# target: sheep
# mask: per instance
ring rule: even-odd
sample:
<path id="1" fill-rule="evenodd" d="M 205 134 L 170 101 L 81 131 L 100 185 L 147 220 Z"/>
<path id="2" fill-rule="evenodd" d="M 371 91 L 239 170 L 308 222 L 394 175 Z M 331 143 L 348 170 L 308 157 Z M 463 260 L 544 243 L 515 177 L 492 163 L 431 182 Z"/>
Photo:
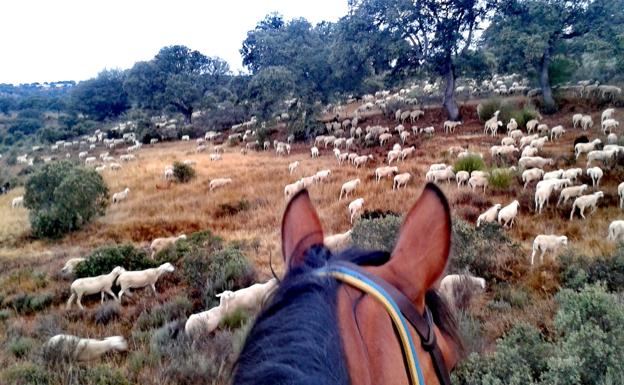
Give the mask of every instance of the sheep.
<path id="1" fill-rule="evenodd" d="M 210 191 L 213 191 L 214 189 L 222 187 L 232 183 L 232 179 L 230 178 L 218 178 L 211 180 L 209 185 Z"/>
<path id="2" fill-rule="evenodd" d="M 549 128 L 547 124 L 540 124 L 537 126 L 537 130 L 539 134 L 544 134 L 549 132 Z"/>
<path id="3" fill-rule="evenodd" d="M 388 164 L 391 164 L 392 162 L 401 158 L 401 153 L 400 149 L 399 151 L 391 150 L 393 151 L 389 151 L 387 156 Z"/>
<path id="4" fill-rule="evenodd" d="M 411 178 L 411 174 L 409 173 L 401 173 L 403 174 L 399 174 L 394 177 L 393 186 L 393 191 L 396 187 L 397 190 L 402 186 L 406 187 L 409 182 Z"/>
<path id="5" fill-rule="evenodd" d="M 113 194 L 112 199 L 112 201 L 115 205 L 115 203 L 119 203 L 127 198 L 128 195 L 130 191 L 130 189 L 126 187 L 123 191 Z"/>
<path id="6" fill-rule="evenodd" d="M 400 139 L 403 144 L 405 144 L 405 143 L 411 134 L 409 132 L 405 131 L 402 131 L 400 135 Z"/>
<path id="7" fill-rule="evenodd" d="M 495 204 L 495 205 L 491 207 L 483 213 L 478 217 L 476 227 L 480 227 L 479 226 L 484 223 L 489 223 L 493 222 L 497 220 L 499 210 L 502 208 L 502 204 Z"/>
<path id="8" fill-rule="evenodd" d="M 359 198 L 354 200 L 348 205 L 348 210 L 350 217 L 350 223 L 352 224 L 356 216 L 359 212 L 363 208 L 364 200 L 363 198 Z"/>
<path id="9" fill-rule="evenodd" d="M 96 158 L 94 157 L 87 157 L 85 160 L 85 165 L 92 165 L 96 163 Z M 123 154 L 122 157 L 123 159 Z"/>
<path id="10" fill-rule="evenodd" d="M 357 187 L 361 182 L 359 178 L 353 180 L 351 180 L 347 182 L 342 185 L 339 200 L 341 200 L 343 196 L 343 194 L 345 194 L 345 198 L 349 196 L 350 193 L 354 192 Z"/>
<path id="11" fill-rule="evenodd" d="M 300 161 L 294 161 L 288 165 L 289 174 L 291 174 L 295 171 L 294 170 L 298 168 L 300 163 L 298 162 Z"/>
<path id="12" fill-rule="evenodd" d="M 135 160 L 136 160 L 136 156 L 131 154 L 125 154 L 120 156 L 120 160 L 125 162 L 129 162 Z M 89 159 L 88 157 L 87 160 Z"/>
<path id="13" fill-rule="evenodd" d="M 476 177 L 489 178 L 489 173 L 485 171 L 478 170 L 474 170 L 470 173 L 470 177 Z"/>
<path id="14" fill-rule="evenodd" d="M 415 147 L 413 146 L 411 146 L 407 148 L 401 150 L 401 160 L 404 161 L 407 157 L 415 152 Z"/>
<path id="15" fill-rule="evenodd" d="M 449 166 L 443 170 L 439 170 L 433 171 L 433 181 L 437 183 L 437 182 L 442 181 L 450 182 L 451 179 L 455 179 L 455 174 L 453 171 L 453 166 Z"/>
<path id="16" fill-rule="evenodd" d="M 485 194 L 485 191 L 489 184 L 489 181 L 487 177 L 477 175 L 475 176 L 471 176 L 469 180 L 468 179 L 468 186 L 471 186 L 473 193 L 477 187 L 483 187 L 483 191 Z"/>
<path id="17" fill-rule="evenodd" d="M 430 171 L 437 171 L 446 169 L 448 166 L 444 163 L 440 163 L 438 164 L 434 164 L 430 165 L 429 170 Z"/>
<path id="18" fill-rule="evenodd" d="M 608 108 L 603 111 L 601 115 L 601 122 L 603 122 L 606 120 L 613 118 L 613 113 L 614 115 L 615 109 L 613 108 Z"/>
<path id="19" fill-rule="evenodd" d="M 319 149 L 315 146 L 311 148 L 311 157 L 313 158 L 317 158 L 319 155 Z"/>
<path id="20" fill-rule="evenodd" d="M 538 149 L 542 149 L 545 144 L 548 140 L 548 137 L 546 136 L 540 138 L 532 140 L 530 143 L 530 146 Z"/>
<path id="21" fill-rule="evenodd" d="M 410 119 L 412 124 L 414 124 L 416 120 L 417 120 L 422 116 L 424 116 L 425 112 L 421 110 L 415 110 L 410 113 Z"/>
<path id="22" fill-rule="evenodd" d="M 539 149 L 534 147 L 528 146 L 524 148 L 521 154 L 521 158 L 524 157 L 532 157 L 537 156 L 538 152 L 539 154 Z"/>
<path id="23" fill-rule="evenodd" d="M 577 186 L 567 187 L 561 190 L 559 200 L 558 198 L 557 206 L 564 204 L 570 199 L 578 197 L 584 194 L 584 193 L 588 187 L 585 183 L 584 185 Z"/>
<path id="24" fill-rule="evenodd" d="M 584 116 L 583 116 L 580 123 L 581 127 L 584 131 L 593 127 L 593 121 L 591 116 L 590 115 L 586 115 Z"/>
<path id="25" fill-rule="evenodd" d="M 356 157 L 353 161 L 354 164 L 358 169 L 360 165 L 361 166 L 365 165 L 368 161 L 373 159 L 373 155 L 363 155 Z"/>
<path id="26" fill-rule="evenodd" d="M 83 295 L 95 294 L 100 293 L 101 295 L 101 302 L 104 302 L 105 293 L 113 297 L 113 299 L 117 299 L 117 298 L 111 289 L 116 278 L 126 271 L 122 268 L 124 267 L 116 266 L 110 273 L 94 277 L 89 277 L 77 279 L 73 281 L 70 287 L 71 294 L 66 305 L 66 309 L 69 310 L 74 300 L 76 300 L 80 309 L 84 309 L 81 300 Z"/>
<path id="27" fill-rule="evenodd" d="M 501 141 L 501 145 L 504 146 L 514 146 L 516 142 L 513 138 L 509 137 L 504 137 Z"/>
<path id="28" fill-rule="evenodd" d="M 563 178 L 570 179 L 571 181 L 575 181 L 581 174 L 582 176 L 582 169 L 580 168 L 574 168 L 570 169 L 564 170 Z"/>
<path id="29" fill-rule="evenodd" d="M 612 151 L 602 150 L 592 150 L 594 151 L 590 151 L 587 155 L 587 166 L 589 167 L 593 161 L 602 161 L 605 165 L 609 163 L 609 161 L 613 159 L 615 157 L 616 151 L 610 150 Z"/>
<path id="30" fill-rule="evenodd" d="M 175 175 L 174 174 L 174 169 L 171 167 L 169 166 L 165 168 L 164 173 L 164 178 L 167 179 L 173 179 Z"/>
<path id="31" fill-rule="evenodd" d="M 60 270 L 61 274 L 67 275 L 72 274 L 77 265 L 86 260 L 86 258 L 82 258 L 78 257 L 79 258 L 72 258 L 68 259 L 62 269 Z"/>
<path id="32" fill-rule="evenodd" d="M 514 141 L 517 141 L 524 136 L 522 131 L 518 129 L 517 129 L 508 133 L 508 136 L 514 139 Z"/>
<path id="33" fill-rule="evenodd" d="M 624 235 L 624 221 L 622 220 L 615 220 L 610 223 L 608 230 L 608 235 L 607 239 L 612 242 L 621 241 Z"/>
<path id="34" fill-rule="evenodd" d="M 277 279 L 273 278 L 264 283 L 257 283 L 245 288 L 240 289 L 236 291 L 231 291 L 227 290 L 215 295 L 221 299 L 223 308 L 226 313 L 232 313 L 240 309 L 251 311 L 257 311 L 277 287 L 278 283 Z"/>
<path id="35" fill-rule="evenodd" d="M 285 186 L 284 191 L 285 198 L 288 200 L 291 197 L 304 188 L 303 184 L 300 180 L 296 182 Z"/>
<path id="36" fill-rule="evenodd" d="M 551 131 L 551 136 L 550 140 L 558 139 L 563 136 L 566 132 L 566 130 L 560 125 L 553 127 Z"/>
<path id="37" fill-rule="evenodd" d="M 66 354 L 76 361 L 87 361 L 99 358 L 106 353 L 112 351 L 126 351 L 128 347 L 125 339 L 121 336 L 114 336 L 105 338 L 101 340 L 86 338 L 81 338 L 73 335 L 59 334 L 50 338 L 44 345 L 45 350 L 59 354 Z"/>
<path id="38" fill-rule="evenodd" d="M 466 185 L 470 177 L 470 174 L 466 171 L 461 170 L 456 173 L 456 180 L 458 188 L 462 185 Z"/>
<path id="39" fill-rule="evenodd" d="M 561 246 L 567 246 L 568 242 L 567 236 L 547 235 L 542 234 L 537 236 L 534 240 L 532 248 L 531 265 L 533 265 L 535 256 L 538 251 L 541 251 L 540 262 L 543 262 L 543 258 L 546 252 L 549 251 L 555 253 L 557 249 Z"/>
<path id="40" fill-rule="evenodd" d="M 350 244 L 351 240 L 351 236 L 352 230 L 348 230 L 347 232 L 326 236 L 325 235 L 323 243 L 328 249 L 334 253 L 336 253 L 346 248 Z"/>
<path id="41" fill-rule="evenodd" d="M 339 165 L 342 165 L 346 160 L 347 162 L 349 154 L 345 152 L 345 153 L 340 154 L 338 157 L 338 161 Z"/>
<path id="42" fill-rule="evenodd" d="M 379 136 L 379 141 L 381 146 L 385 146 L 384 145 L 388 140 L 392 138 L 392 135 L 388 133 L 384 133 Z"/>
<path id="43" fill-rule="evenodd" d="M 585 208 L 590 207 L 592 208 L 592 213 L 596 211 L 598 198 L 604 198 L 604 194 L 601 190 L 594 193 L 587 195 L 583 195 L 576 198 L 573 204 L 572 209 L 570 215 L 570 220 L 573 220 L 575 210 L 578 208 L 580 212 L 581 217 L 585 220 L 584 212 Z"/>
<path id="44" fill-rule="evenodd" d="M 530 119 L 526 124 L 527 132 L 530 133 L 534 130 L 536 129 L 539 124 L 539 121 L 535 119 Z"/>
<path id="45" fill-rule="evenodd" d="M 575 154 L 576 159 L 578 159 L 580 155 L 584 153 L 588 153 L 591 151 L 595 150 L 596 146 L 602 145 L 602 141 L 600 139 L 596 139 L 591 142 L 587 143 L 578 143 L 574 146 Z"/>
<path id="46" fill-rule="evenodd" d="M 618 189 L 619 205 L 620 209 L 624 209 L 624 182 L 623 182 L 618 185 Z"/>
<path id="47" fill-rule="evenodd" d="M 517 129 L 518 128 L 518 124 L 516 120 L 513 118 L 511 118 L 506 127 L 507 127 L 507 131 L 510 132 Z"/>
<path id="48" fill-rule="evenodd" d="M 599 187 L 600 181 L 603 176 L 603 172 L 601 168 L 597 167 L 591 167 L 593 168 L 589 168 L 586 170 L 586 174 L 592 179 L 592 187 L 594 188 Z"/>
<path id="49" fill-rule="evenodd" d="M 192 314 L 187 320 L 185 324 L 185 334 L 188 336 L 194 336 L 211 333 L 213 331 L 218 327 L 223 317 L 227 314 L 224 305 L 224 297 L 221 297 L 220 305 L 203 312 Z"/>
<path id="50" fill-rule="evenodd" d="M 544 173 L 542 180 L 557 179 L 561 179 L 563 176 L 564 172 L 565 171 L 561 169 L 553 171 Z"/>
<path id="51" fill-rule="evenodd" d="M 155 255 L 167 247 L 174 244 L 179 240 L 184 240 L 188 237 L 184 234 L 180 234 L 182 235 L 176 236 L 159 238 L 155 238 L 150 244 L 151 258 L 153 259 Z"/>
<path id="52" fill-rule="evenodd" d="M 607 143 L 612 144 L 617 144 L 618 140 L 618 138 L 616 134 L 614 133 L 610 133 L 607 137 Z"/>
<path id="53" fill-rule="evenodd" d="M 432 137 L 435 132 L 435 128 L 432 126 L 429 127 L 421 128 L 417 132 L 425 134 Z"/>
<path id="54" fill-rule="evenodd" d="M 536 190 L 546 186 L 552 186 L 555 190 L 559 190 L 570 185 L 571 181 L 568 179 L 550 179 L 546 180 L 543 180 L 537 183 L 536 188 Z"/>
<path id="55" fill-rule="evenodd" d="M 607 131 L 611 132 L 618 127 L 619 127 L 619 122 L 614 119 L 607 119 L 603 121 L 601 125 L 602 125 L 603 134 L 606 135 Z"/>
<path id="56" fill-rule="evenodd" d="M 520 148 L 522 148 L 528 145 L 534 140 L 539 138 L 539 136 L 538 134 L 534 134 L 534 135 L 525 136 L 521 138 L 520 137 L 519 145 L 520 143 Z"/>
<path id="57" fill-rule="evenodd" d="M 188 135 L 183 135 L 181 138 L 182 141 L 190 141 L 190 136 Z"/>
<path id="58" fill-rule="evenodd" d="M 573 124 L 573 128 L 576 129 L 577 127 L 578 124 L 579 126 L 583 117 L 583 114 L 574 114 L 572 118 Z"/>
<path id="59" fill-rule="evenodd" d="M 547 165 L 554 165 L 554 160 L 550 158 L 534 157 L 521 157 L 518 163 L 520 167 L 525 169 L 530 167 L 531 168 L 542 168 Z"/>
<path id="60" fill-rule="evenodd" d="M 115 171 L 120 170 L 122 168 L 121 164 L 117 163 L 112 163 L 109 165 L 110 169 L 110 170 Z"/>
<path id="61" fill-rule="evenodd" d="M 498 121 L 498 117 L 500 113 L 499 109 L 495 111 L 493 116 L 484 123 L 484 134 L 488 134 L 488 132 L 492 131 L 492 136 L 495 136 L 495 133 L 498 128 L 498 126 L 502 126 L 502 122 Z"/>
<path id="62" fill-rule="evenodd" d="M 394 166 L 387 166 L 383 167 L 378 167 L 375 171 L 375 178 L 378 183 L 381 179 L 398 173 L 398 167 Z"/>
<path id="63" fill-rule="evenodd" d="M 506 206 L 501 209 L 498 213 L 498 223 L 504 226 L 502 227 L 507 227 L 512 228 L 514 221 L 517 216 L 519 207 L 520 205 L 518 201 L 514 200 L 513 202 Z"/>
<path id="64" fill-rule="evenodd" d="M 532 169 L 525 170 L 522 174 L 522 179 L 524 183 L 524 187 L 523 187 L 525 190 L 529 183 L 534 182 L 532 181 L 540 180 L 544 174 L 543 170 L 539 168 L 530 168 Z"/>
<path id="65" fill-rule="evenodd" d="M 131 297 L 130 289 L 139 288 L 150 286 L 154 294 L 157 295 L 155 284 L 162 274 L 169 272 L 173 272 L 175 269 L 173 265 L 167 262 L 157 267 L 139 271 L 125 271 L 121 273 L 117 279 L 117 283 L 121 288 L 118 297 L 119 304 L 121 302 L 122 296 L 124 293 Z"/>
<path id="66" fill-rule="evenodd" d="M 460 121 L 447 121 L 449 120 L 445 121 L 443 125 L 445 133 L 454 133 L 455 128 L 463 123 Z"/>
<path id="67" fill-rule="evenodd" d="M 24 202 L 24 198 L 23 196 L 19 196 L 14 198 L 13 198 L 11 202 L 11 207 L 14 208 L 23 207 Z"/>
<path id="68" fill-rule="evenodd" d="M 486 287 L 486 283 L 484 278 L 476 277 L 466 274 L 451 274 L 445 276 L 440 282 L 440 286 L 438 290 L 439 294 L 445 299 L 451 309 L 456 309 L 458 305 L 457 301 L 462 297 L 463 297 L 467 294 L 471 295 L 476 292 L 482 292 Z"/>
<path id="69" fill-rule="evenodd" d="M 317 172 L 313 177 L 314 181 L 317 183 L 324 181 L 328 181 L 330 176 L 331 176 L 331 170 L 327 169 L 326 170 L 322 170 Z"/>

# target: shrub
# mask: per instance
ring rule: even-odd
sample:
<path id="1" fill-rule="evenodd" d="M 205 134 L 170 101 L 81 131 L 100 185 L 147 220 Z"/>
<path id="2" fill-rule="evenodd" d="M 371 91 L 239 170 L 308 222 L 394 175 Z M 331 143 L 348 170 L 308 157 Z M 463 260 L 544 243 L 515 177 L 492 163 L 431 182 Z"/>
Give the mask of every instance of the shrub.
<path id="1" fill-rule="evenodd" d="M 40 311 L 46 308 L 52 304 L 53 296 L 51 293 L 34 294 L 21 293 L 8 297 L 3 301 L 2 306 L 11 308 L 20 315 L 27 315 Z"/>
<path id="2" fill-rule="evenodd" d="M 532 119 L 536 119 L 541 116 L 538 111 L 532 106 L 524 106 L 522 109 L 516 110 L 511 113 L 511 117 L 515 119 L 518 124 L 518 128 L 526 128 L 526 123 Z"/>
<path id="3" fill-rule="evenodd" d="M 488 99 L 478 105 L 477 109 L 477 113 L 479 120 L 483 123 L 489 119 L 494 116 L 495 111 L 500 111 L 502 103 L 500 99 Z M 499 117 L 500 119 L 500 114 Z"/>
<path id="4" fill-rule="evenodd" d="M 370 250 L 381 250 L 391 252 L 396 242 L 402 221 L 400 216 L 390 214 L 379 217 L 370 219 L 360 219 L 353 229 L 351 237 L 354 245 L 360 248 Z"/>
<path id="5" fill-rule="evenodd" d="M 233 216 L 243 211 L 248 210 L 251 206 L 249 202 L 245 199 L 240 199 L 242 200 L 227 203 L 219 204 L 215 216 L 218 218 L 230 216 Z"/>
<path id="6" fill-rule="evenodd" d="M 106 325 L 112 321 L 119 319 L 121 311 L 120 305 L 116 302 L 108 302 L 98 308 L 94 315 L 94 323 L 102 325 Z"/>
<path id="7" fill-rule="evenodd" d="M 173 320 L 186 318 L 192 309 L 192 304 L 187 298 L 181 297 L 177 297 L 162 305 L 157 305 L 151 308 L 144 310 L 139 316 L 135 323 L 135 329 L 142 331 L 158 328 Z"/>
<path id="8" fill-rule="evenodd" d="M 1 310 L 0 311 L 0 322 L 4 322 L 5 321 L 11 317 L 13 313 L 11 310 L 7 309 L 3 309 Z"/>
<path id="9" fill-rule="evenodd" d="M 496 190 L 508 190 L 513 180 L 513 173 L 508 169 L 493 169 L 490 173 L 488 180 L 490 187 Z"/>
<path id="10" fill-rule="evenodd" d="M 116 266 L 120 266 L 128 270 L 140 270 L 157 266 L 157 262 L 149 259 L 145 251 L 136 248 L 131 244 L 116 246 L 105 246 L 96 250 L 83 261 L 77 265 L 74 270 L 76 278 L 91 277 L 110 273 Z"/>
<path id="11" fill-rule="evenodd" d="M 99 365 L 92 368 L 86 368 L 76 377 L 80 384 L 89 385 L 130 385 L 131 383 L 121 371 L 108 365 Z"/>
<path id="12" fill-rule="evenodd" d="M 563 286 L 569 288 L 576 289 L 580 289 L 586 284 L 591 284 L 599 282 L 604 282 L 609 291 L 620 291 L 624 289 L 624 245 L 620 245 L 612 255 L 600 256 L 590 260 L 572 252 L 565 253 L 559 257 L 560 265 L 560 279 Z"/>
<path id="13" fill-rule="evenodd" d="M 528 304 L 530 299 L 529 294 L 525 291 L 518 287 L 512 286 L 507 283 L 502 284 L 494 290 L 494 300 L 504 302 L 509 304 L 510 306 L 518 308 L 522 308 Z"/>
<path id="14" fill-rule="evenodd" d="M 46 370 L 31 362 L 26 362 L 24 363 L 19 363 L 6 369 L 1 372 L 0 377 L 3 381 L 3 384 L 10 385 L 47 385 L 51 383 L 49 374 Z"/>
<path id="15" fill-rule="evenodd" d="M 205 301 L 206 305 L 216 304 L 216 300 L 215 295 L 225 290 L 234 290 L 248 286 L 255 282 L 255 270 L 246 257 L 240 248 L 231 245 L 221 250 L 217 251 L 211 255 L 207 278 L 205 296 Z"/>
<path id="16" fill-rule="evenodd" d="M 35 345 L 35 341 L 33 339 L 24 337 L 21 337 L 14 339 L 8 343 L 7 349 L 11 354 L 17 358 L 23 358 L 32 350 Z"/>
<path id="17" fill-rule="evenodd" d="M 196 173 L 193 167 L 179 162 L 174 162 L 173 167 L 174 165 L 173 173 L 174 171 L 174 176 L 175 180 L 179 183 L 186 183 L 196 177 Z"/>
<path id="18" fill-rule="evenodd" d="M 453 169 L 455 173 L 462 171 L 466 171 L 469 173 L 476 170 L 484 170 L 486 167 L 484 160 L 480 157 L 475 155 L 471 155 L 457 160 L 454 165 Z"/>
<path id="19" fill-rule="evenodd" d="M 108 204 L 108 190 L 101 176 L 94 170 L 74 165 L 66 160 L 45 165 L 26 182 L 26 191 L 24 197 L 24 206 L 30 210 L 29 215 L 33 234 L 38 237 L 58 238 L 69 232 L 80 229 L 98 215 L 103 215 Z"/>
<path id="20" fill-rule="evenodd" d="M 223 242 L 221 238 L 212 234 L 209 230 L 197 232 L 190 235 L 185 239 L 178 240 L 175 244 L 169 246 L 164 249 L 155 256 L 155 260 L 160 263 L 167 262 L 176 262 L 188 255 L 192 254 L 191 252 L 199 249 L 211 252 L 221 248 Z"/>
<path id="21" fill-rule="evenodd" d="M 219 326 L 221 328 L 233 329 L 237 329 L 245 325 L 250 319 L 250 314 L 242 309 L 238 309 L 233 312 L 228 314 L 220 321 Z"/>

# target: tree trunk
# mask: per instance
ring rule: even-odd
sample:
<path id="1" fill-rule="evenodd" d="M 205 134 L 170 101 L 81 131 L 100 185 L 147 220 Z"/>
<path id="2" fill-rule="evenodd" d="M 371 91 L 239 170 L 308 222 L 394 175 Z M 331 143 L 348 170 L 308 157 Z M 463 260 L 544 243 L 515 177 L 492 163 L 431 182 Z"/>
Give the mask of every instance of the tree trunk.
<path id="1" fill-rule="evenodd" d="M 447 112 L 448 119 L 452 121 L 458 121 L 460 118 L 459 109 L 455 100 L 454 92 L 455 88 L 455 82 L 454 65 L 451 58 L 448 58 L 448 66 L 446 76 L 446 87 L 444 95 L 443 104 Z"/>
<path id="2" fill-rule="evenodd" d="M 552 46 L 549 44 L 545 50 L 541 60 L 540 67 L 540 87 L 541 87 L 544 105 L 544 112 L 549 113 L 555 112 L 556 106 L 552 93 L 552 89 L 550 84 L 549 73 L 549 67 L 551 60 Z"/>
<path id="3" fill-rule="evenodd" d="M 192 116 L 193 110 L 194 109 L 190 108 L 183 111 L 183 112 L 185 120 L 185 124 L 190 125 L 192 121 Z"/>

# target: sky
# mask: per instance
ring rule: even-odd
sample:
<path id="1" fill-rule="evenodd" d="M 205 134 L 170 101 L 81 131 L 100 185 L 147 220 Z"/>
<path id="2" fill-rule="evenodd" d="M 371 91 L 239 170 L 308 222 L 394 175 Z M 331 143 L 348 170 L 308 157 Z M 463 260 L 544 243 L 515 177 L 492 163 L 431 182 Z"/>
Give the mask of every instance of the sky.
<path id="1" fill-rule="evenodd" d="M 243 69 L 239 50 L 248 32 L 270 12 L 278 12 L 286 18 L 304 17 L 315 24 L 321 21 L 336 21 L 347 13 L 347 0 L 194 0 L 21 0 L 9 1 L 0 3 L 0 38 L 0 82 L 13 84 L 70 80 L 80 81 L 94 77 L 102 70 L 115 68 L 128 69 L 137 61 L 151 60 L 163 46 L 181 44 L 209 56 L 218 56 L 226 60 L 235 72 Z"/>

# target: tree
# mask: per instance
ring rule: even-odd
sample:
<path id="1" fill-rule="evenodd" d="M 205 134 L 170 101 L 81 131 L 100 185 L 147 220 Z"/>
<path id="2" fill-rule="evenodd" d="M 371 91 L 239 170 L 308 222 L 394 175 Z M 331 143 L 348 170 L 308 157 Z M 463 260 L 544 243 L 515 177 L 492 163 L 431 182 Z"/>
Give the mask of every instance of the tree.
<path id="1" fill-rule="evenodd" d="M 443 104 L 451 120 L 458 120 L 459 110 L 454 97 L 454 92 L 457 73 L 456 62 L 458 57 L 469 54 L 474 44 L 474 35 L 488 17 L 494 6 L 494 0 L 426 0 L 422 1 L 400 0 L 349 0 L 350 12 L 354 14 L 363 13 L 372 19 L 376 28 L 391 33 L 395 39 L 407 42 L 409 49 L 402 55 L 397 57 L 397 69 L 418 67 L 427 64 L 436 72 L 443 76 L 446 81 Z"/>
<path id="2" fill-rule="evenodd" d="M 24 206 L 30 210 L 29 216 L 33 233 L 36 237 L 58 238 L 69 232 L 78 230 L 97 216 L 103 215 L 108 204 L 108 190 L 102 178 L 95 170 L 74 165 L 66 160 L 45 165 L 26 182 L 26 191 L 24 197 Z"/>
<path id="3" fill-rule="evenodd" d="M 554 111 L 556 107 L 551 88 L 552 82 L 551 76 L 553 60 L 557 55 L 568 56 L 570 44 L 584 41 L 588 42 L 593 41 L 591 45 L 595 46 L 596 41 L 610 42 L 613 47 L 621 46 L 617 39 L 621 39 L 624 20 L 624 2 L 620 0 L 581 0 L 577 1 L 561 0 L 509 0 L 501 4 L 496 17 L 484 34 L 484 46 L 493 52 L 499 61 L 499 68 L 504 71 L 515 71 L 531 75 L 536 74 L 541 88 L 546 112 Z M 592 48 L 588 45 L 584 44 L 584 49 Z"/>
<path id="4" fill-rule="evenodd" d="M 128 95 L 123 86 L 125 78 L 125 73 L 120 70 L 105 70 L 99 73 L 97 77 L 80 83 L 73 89 L 71 96 L 74 108 L 78 111 L 90 117 L 95 120 L 102 121 L 108 118 L 114 118 L 120 115 L 130 107 Z"/>
<path id="5" fill-rule="evenodd" d="M 260 118 L 265 120 L 270 118 L 274 113 L 278 112 L 283 105 L 283 101 L 291 95 L 295 88 L 296 81 L 295 77 L 289 69 L 279 66 L 267 67 L 260 70 L 253 77 L 249 84 L 248 91 L 248 96 L 252 103 L 252 108 Z"/>

